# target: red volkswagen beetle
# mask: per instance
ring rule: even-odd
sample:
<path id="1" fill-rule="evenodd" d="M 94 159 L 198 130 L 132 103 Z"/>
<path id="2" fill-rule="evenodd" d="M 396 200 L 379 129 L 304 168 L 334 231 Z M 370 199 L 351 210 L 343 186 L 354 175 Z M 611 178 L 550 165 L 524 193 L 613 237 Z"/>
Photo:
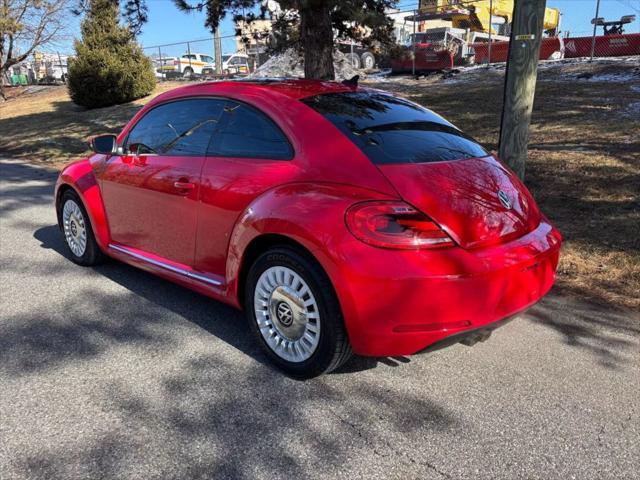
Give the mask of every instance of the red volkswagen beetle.
<path id="1" fill-rule="evenodd" d="M 381 91 L 330 82 L 290 80 L 278 81 L 204 83 L 176 89 L 158 96 L 135 115 L 119 136 L 103 135 L 90 140 L 94 154 L 63 169 L 54 194 L 58 217 L 72 260 L 81 265 L 94 265 L 107 255 L 146 270 L 244 310 L 257 340 L 276 365 L 293 375 L 309 377 L 338 368 L 354 353 L 370 356 L 411 355 L 441 342 L 484 339 L 493 327 L 539 300 L 553 285 L 562 237 L 539 210 L 529 192 L 510 170 L 467 135 L 436 114 L 416 104 Z"/>

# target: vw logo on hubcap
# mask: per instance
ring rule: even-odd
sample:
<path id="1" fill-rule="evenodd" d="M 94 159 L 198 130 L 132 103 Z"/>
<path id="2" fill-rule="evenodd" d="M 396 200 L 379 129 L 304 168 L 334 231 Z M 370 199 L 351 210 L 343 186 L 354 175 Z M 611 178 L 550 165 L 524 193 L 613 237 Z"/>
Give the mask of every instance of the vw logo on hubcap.
<path id="1" fill-rule="evenodd" d="M 293 321 L 293 317 L 292 310 L 286 302 L 280 302 L 277 307 L 276 312 L 277 318 L 279 322 L 286 326 L 290 326 Z"/>
<path id="2" fill-rule="evenodd" d="M 505 209 L 509 210 L 513 207 L 512 206 L 511 202 L 508 196 L 504 191 L 500 190 L 498 190 L 497 194 L 498 198 Z"/>

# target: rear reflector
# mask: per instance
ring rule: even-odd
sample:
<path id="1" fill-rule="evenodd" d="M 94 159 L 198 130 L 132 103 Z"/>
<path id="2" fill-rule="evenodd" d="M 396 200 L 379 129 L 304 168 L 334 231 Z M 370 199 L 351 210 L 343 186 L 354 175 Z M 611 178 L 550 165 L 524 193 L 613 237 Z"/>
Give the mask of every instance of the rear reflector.
<path id="1" fill-rule="evenodd" d="M 434 331 L 456 329 L 468 327 L 472 324 L 468 319 L 456 322 L 421 324 L 407 324 L 399 325 L 393 328 L 393 331 L 397 333 L 408 333 L 415 332 Z"/>

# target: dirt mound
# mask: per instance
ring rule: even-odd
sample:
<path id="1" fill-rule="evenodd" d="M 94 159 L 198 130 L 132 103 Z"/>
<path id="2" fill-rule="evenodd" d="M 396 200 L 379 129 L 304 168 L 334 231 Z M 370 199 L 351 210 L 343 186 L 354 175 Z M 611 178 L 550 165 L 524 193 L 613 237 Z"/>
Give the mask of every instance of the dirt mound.
<path id="1" fill-rule="evenodd" d="M 304 69 L 303 56 L 293 49 L 289 49 L 282 53 L 273 56 L 249 76 L 252 78 L 278 78 L 282 77 L 299 78 L 304 77 Z M 340 80 L 349 79 L 356 75 L 363 77 L 362 71 L 354 68 L 343 53 L 339 51 L 334 51 L 334 68 L 336 80 Z"/>

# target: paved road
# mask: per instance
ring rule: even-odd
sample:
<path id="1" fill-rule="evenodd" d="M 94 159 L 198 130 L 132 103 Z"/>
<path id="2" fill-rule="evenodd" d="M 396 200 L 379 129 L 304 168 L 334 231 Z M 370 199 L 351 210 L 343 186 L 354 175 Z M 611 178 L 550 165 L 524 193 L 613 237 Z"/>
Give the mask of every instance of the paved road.
<path id="1" fill-rule="evenodd" d="M 0 267 L 0 479 L 151 478 L 434 478 L 638 478 L 640 471 L 640 319 L 596 309 L 552 295 L 527 314 L 496 332 L 490 341 L 471 348 L 459 345 L 423 356 L 353 361 L 340 372 L 307 382 L 294 381 L 271 369 L 249 338 L 241 315 L 232 309 L 115 261 L 91 270 L 75 266 L 66 258 L 50 201 L 55 175 L 42 169 L 5 161 L 0 164 Z"/>

